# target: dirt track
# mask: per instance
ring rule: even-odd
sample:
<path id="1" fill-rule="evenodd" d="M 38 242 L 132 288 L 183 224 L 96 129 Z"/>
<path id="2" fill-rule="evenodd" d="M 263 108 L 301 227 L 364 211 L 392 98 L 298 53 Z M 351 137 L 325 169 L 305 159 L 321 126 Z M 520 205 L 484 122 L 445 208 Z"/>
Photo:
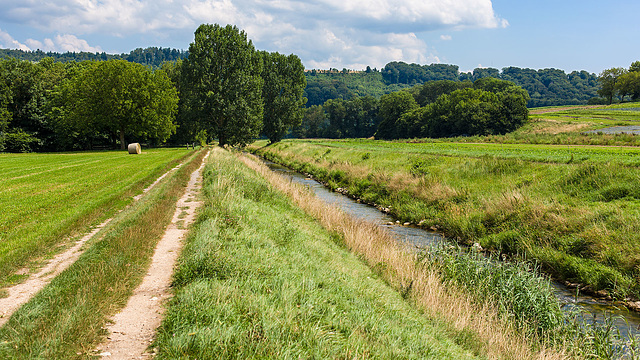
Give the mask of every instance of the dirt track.
<path id="1" fill-rule="evenodd" d="M 13 313 L 32 298 L 37 293 L 48 284 L 58 275 L 76 261 L 84 251 L 82 247 L 84 244 L 95 236 L 107 225 L 114 219 L 109 218 L 90 232 L 80 239 L 76 241 L 72 247 L 54 257 L 42 268 L 37 273 L 30 275 L 26 281 L 6 289 L 9 293 L 8 297 L 0 299 L 0 326 L 3 326 L 9 319 Z M 150 190 L 161 180 L 170 173 L 178 169 L 182 165 L 180 164 L 164 174 L 148 187 L 144 189 L 142 194 L 133 198 L 136 202 L 146 193 Z"/>
<path id="2" fill-rule="evenodd" d="M 188 225 L 194 221 L 197 209 L 201 206 L 198 196 L 202 185 L 201 176 L 202 170 L 209 153 L 204 158 L 200 167 L 192 174 L 184 195 L 178 200 L 173 218 L 156 248 L 150 267 L 141 284 L 134 292 L 124 309 L 113 318 L 113 323 L 107 327 L 110 334 L 106 342 L 100 346 L 97 351 L 101 356 L 110 359 L 137 359 L 151 355 L 147 350 L 155 335 L 155 331 L 161 322 L 164 308 L 164 302 L 171 297 L 170 284 L 174 266 L 182 247 L 182 239 L 186 234 Z"/>

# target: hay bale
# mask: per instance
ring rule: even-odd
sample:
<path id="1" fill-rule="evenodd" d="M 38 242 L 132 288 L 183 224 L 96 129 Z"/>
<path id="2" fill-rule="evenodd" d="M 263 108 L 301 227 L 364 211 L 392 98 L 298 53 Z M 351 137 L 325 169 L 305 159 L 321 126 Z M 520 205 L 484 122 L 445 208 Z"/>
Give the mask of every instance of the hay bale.
<path id="1" fill-rule="evenodd" d="M 141 154 L 141 147 L 139 143 L 132 143 L 128 145 L 128 150 L 129 154 Z"/>

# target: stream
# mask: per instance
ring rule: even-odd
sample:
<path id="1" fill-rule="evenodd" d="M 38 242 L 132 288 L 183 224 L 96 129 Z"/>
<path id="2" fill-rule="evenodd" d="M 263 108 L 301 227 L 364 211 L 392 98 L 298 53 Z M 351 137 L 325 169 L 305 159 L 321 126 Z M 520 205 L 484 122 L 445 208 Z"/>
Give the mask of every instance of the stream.
<path id="1" fill-rule="evenodd" d="M 290 177 L 292 181 L 304 185 L 313 191 L 318 198 L 341 209 L 352 217 L 382 226 L 392 233 L 397 239 L 405 244 L 419 249 L 431 247 L 447 241 L 442 235 L 416 227 L 397 224 L 393 218 L 374 207 L 357 201 L 347 196 L 330 190 L 322 184 L 311 178 L 275 163 L 263 159 L 262 161 L 272 170 Z M 552 289 L 562 305 L 563 310 L 568 312 L 577 310 L 581 317 L 588 321 L 602 321 L 605 316 L 612 317 L 615 325 L 623 336 L 632 335 L 640 335 L 640 313 L 628 310 L 623 306 L 618 306 L 609 302 L 585 295 L 577 294 L 575 289 L 570 289 L 558 282 L 551 282 Z"/>

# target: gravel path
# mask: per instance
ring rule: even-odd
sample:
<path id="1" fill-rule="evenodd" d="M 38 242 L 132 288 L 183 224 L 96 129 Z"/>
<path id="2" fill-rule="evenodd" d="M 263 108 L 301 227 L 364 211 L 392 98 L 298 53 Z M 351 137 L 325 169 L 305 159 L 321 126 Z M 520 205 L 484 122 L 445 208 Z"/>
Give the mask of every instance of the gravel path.
<path id="1" fill-rule="evenodd" d="M 124 309 L 114 316 L 112 324 L 106 327 L 110 334 L 105 343 L 98 347 L 97 351 L 103 358 L 114 359 L 137 359 L 154 355 L 147 350 L 154 338 L 156 329 L 160 325 L 164 308 L 164 304 L 172 295 L 170 288 L 172 274 L 177 259 L 182 248 L 182 240 L 188 231 L 188 225 L 194 221 L 197 209 L 202 205 L 198 198 L 202 184 L 201 173 L 209 153 L 204 158 L 200 167 L 192 174 L 184 195 L 178 200 L 173 218 L 156 248 L 150 267 L 141 284 L 134 292 Z"/>

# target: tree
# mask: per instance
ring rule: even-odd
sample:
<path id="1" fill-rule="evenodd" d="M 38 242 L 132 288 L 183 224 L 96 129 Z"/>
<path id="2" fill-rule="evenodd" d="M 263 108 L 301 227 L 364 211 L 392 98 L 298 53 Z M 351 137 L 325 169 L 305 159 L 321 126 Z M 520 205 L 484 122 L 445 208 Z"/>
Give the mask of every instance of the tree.
<path id="1" fill-rule="evenodd" d="M 635 61 L 630 65 L 629 72 L 640 72 L 640 61 Z"/>
<path id="2" fill-rule="evenodd" d="M 618 81 L 618 78 L 627 71 L 623 68 L 610 68 L 602 71 L 599 76 L 598 79 L 601 85 L 601 89 L 597 93 L 608 100 L 609 104 L 612 104 L 613 98 L 616 94 L 617 90 L 616 85 Z"/>
<path id="3" fill-rule="evenodd" d="M 206 128 L 208 133 L 217 137 L 219 146 L 232 145 L 245 145 L 258 135 L 262 127 L 262 116 L 263 112 L 262 93 L 263 81 L 261 77 L 262 60 L 244 31 L 240 31 L 237 27 L 229 25 L 222 27 L 218 25 L 203 24 L 196 29 L 194 42 L 189 45 L 189 57 L 183 62 L 183 70 L 188 85 L 184 90 L 192 112 Z"/>
<path id="4" fill-rule="evenodd" d="M 382 96 L 380 100 L 379 113 L 381 120 L 375 135 L 375 139 L 393 139 L 402 138 L 413 135 L 417 134 L 408 134 L 406 127 L 401 126 L 398 121 L 402 115 L 419 107 L 414 98 L 408 91 L 399 91 Z"/>
<path id="5" fill-rule="evenodd" d="M 176 89 L 163 71 L 152 72 L 145 66 L 121 60 L 90 62 L 68 81 L 64 83 L 59 90 L 58 106 L 53 109 L 59 116 L 64 125 L 81 135 L 94 134 L 98 132 L 107 132 L 120 142 L 121 149 L 126 149 L 125 136 L 164 142 L 175 130 L 174 118 L 177 110 L 178 97 Z"/>
<path id="6" fill-rule="evenodd" d="M 294 54 L 287 56 L 277 53 L 270 53 L 266 52 L 261 52 L 263 62 L 262 77 L 263 81 L 262 96 L 264 104 L 263 119 L 263 132 L 269 139 L 271 143 L 276 143 L 284 137 L 289 129 L 300 125 L 306 100 L 303 96 L 306 80 L 304 73 L 304 67 L 300 59 Z"/>
<path id="7" fill-rule="evenodd" d="M 624 97 L 630 94 L 635 101 L 640 97 L 640 72 L 633 71 L 635 72 L 628 72 L 620 76 L 616 84 L 616 94 L 621 97 L 621 101 L 624 101 Z"/>

